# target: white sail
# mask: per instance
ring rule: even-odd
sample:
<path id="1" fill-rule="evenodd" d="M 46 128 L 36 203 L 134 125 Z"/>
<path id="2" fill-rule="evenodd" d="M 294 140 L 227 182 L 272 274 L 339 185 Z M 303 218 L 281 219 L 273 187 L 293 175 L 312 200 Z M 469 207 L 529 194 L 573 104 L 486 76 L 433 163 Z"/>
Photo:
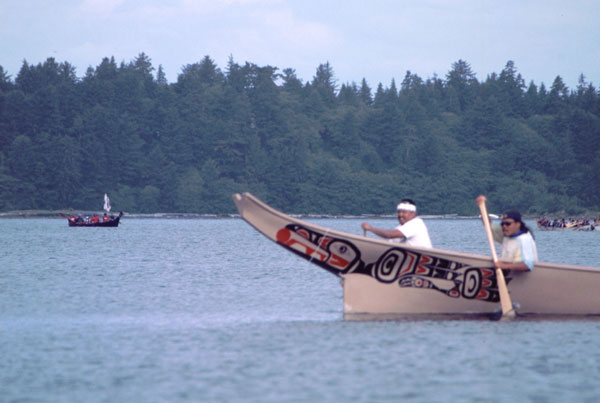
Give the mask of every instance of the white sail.
<path id="1" fill-rule="evenodd" d="M 104 199 L 104 209 L 107 213 L 111 211 L 110 201 L 107 195 L 108 194 L 105 194 Z"/>

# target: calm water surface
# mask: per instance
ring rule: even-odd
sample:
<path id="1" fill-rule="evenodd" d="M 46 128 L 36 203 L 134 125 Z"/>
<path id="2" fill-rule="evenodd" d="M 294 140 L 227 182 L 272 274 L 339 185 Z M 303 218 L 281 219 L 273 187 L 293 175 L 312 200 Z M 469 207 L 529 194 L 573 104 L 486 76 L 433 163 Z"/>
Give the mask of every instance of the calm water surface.
<path id="1" fill-rule="evenodd" d="M 322 401 L 515 402 L 597 402 L 600 396 L 600 321 L 591 319 L 497 322 L 482 320 L 418 320 L 351 322 L 342 320 L 342 290 L 336 277 L 280 248 L 239 219 L 157 220 L 125 219 L 119 228 L 68 228 L 64 219 L 2 219 L 0 223 L 0 402 L 223 402 Z M 542 261 L 598 266 L 600 232 L 535 232 Z M 426 220 L 435 247 L 466 252 L 490 254 L 480 220 Z M 320 219 L 313 222 L 347 232 L 360 233 L 360 219 Z M 392 227 L 396 222 L 391 219 L 370 220 L 377 226 Z"/>

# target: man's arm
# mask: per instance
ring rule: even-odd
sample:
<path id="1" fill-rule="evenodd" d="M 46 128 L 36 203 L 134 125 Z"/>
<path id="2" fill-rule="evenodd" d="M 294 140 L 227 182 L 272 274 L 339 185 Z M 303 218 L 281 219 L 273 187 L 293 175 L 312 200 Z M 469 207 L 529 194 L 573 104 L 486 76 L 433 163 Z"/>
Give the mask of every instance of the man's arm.
<path id="1" fill-rule="evenodd" d="M 401 231 L 394 229 L 395 230 L 390 230 L 382 229 L 374 227 L 369 224 L 365 222 L 366 223 L 362 223 L 362 227 L 364 231 L 369 231 L 383 238 L 391 239 L 396 238 L 405 238 L 405 236 Z"/>

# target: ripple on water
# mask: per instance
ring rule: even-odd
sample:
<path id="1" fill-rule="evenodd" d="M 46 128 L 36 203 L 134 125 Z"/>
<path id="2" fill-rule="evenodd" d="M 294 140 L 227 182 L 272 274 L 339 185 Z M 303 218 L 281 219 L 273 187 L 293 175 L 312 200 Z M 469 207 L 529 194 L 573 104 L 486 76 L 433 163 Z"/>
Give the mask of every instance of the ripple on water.
<path id="1" fill-rule="evenodd" d="M 342 291 L 337 278 L 275 245 L 242 221 L 234 219 L 196 220 L 125 220 L 118 229 L 72 229 L 59 220 L 0 220 L 0 257 L 0 357 L 0 388 L 6 401 L 465 401 L 591 401 L 599 395 L 600 353 L 596 339 L 600 324 L 597 320 L 491 322 L 483 320 L 441 320 L 343 321 Z M 540 256 L 546 261 L 595 265 L 596 233 L 536 232 Z M 466 252 L 488 254 L 487 243 L 479 220 L 427 220 L 435 246 Z M 348 232 L 360 233 L 360 220 L 319 220 L 319 224 Z M 375 225 L 393 227 L 394 220 L 374 220 Z"/>

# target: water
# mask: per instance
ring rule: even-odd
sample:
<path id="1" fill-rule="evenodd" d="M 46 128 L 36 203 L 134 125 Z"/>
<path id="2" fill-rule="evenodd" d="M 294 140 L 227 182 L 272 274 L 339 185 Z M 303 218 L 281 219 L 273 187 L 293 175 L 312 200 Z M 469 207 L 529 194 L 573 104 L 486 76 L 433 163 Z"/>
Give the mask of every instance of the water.
<path id="1" fill-rule="evenodd" d="M 597 401 L 600 396 L 600 348 L 598 341 L 600 321 L 591 319 L 496 322 L 484 320 L 411 320 L 358 322 L 342 320 L 342 290 L 336 277 L 273 244 L 240 219 L 141 220 L 124 218 L 119 228 L 68 228 L 64 219 L 0 219 L 0 402 L 222 402 L 405 401 L 428 402 Z M 542 261 L 598 266 L 597 252 L 600 233 L 588 232 L 535 232 Z M 480 220 L 426 220 L 435 247 L 490 255 Z M 360 220 L 311 220 L 345 232 L 360 233 Z M 369 220 L 377 226 L 393 227 L 394 219 Z"/>

